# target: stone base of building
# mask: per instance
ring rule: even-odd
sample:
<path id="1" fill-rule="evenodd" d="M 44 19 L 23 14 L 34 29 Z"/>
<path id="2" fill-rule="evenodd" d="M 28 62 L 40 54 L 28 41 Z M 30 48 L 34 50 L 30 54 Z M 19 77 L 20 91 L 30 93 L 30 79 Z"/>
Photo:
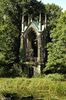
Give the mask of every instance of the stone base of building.
<path id="1" fill-rule="evenodd" d="M 41 75 L 41 65 L 40 64 L 36 66 L 37 65 L 29 64 L 24 64 L 23 67 L 24 72 L 26 72 L 27 76 L 30 77 L 37 76 Z"/>

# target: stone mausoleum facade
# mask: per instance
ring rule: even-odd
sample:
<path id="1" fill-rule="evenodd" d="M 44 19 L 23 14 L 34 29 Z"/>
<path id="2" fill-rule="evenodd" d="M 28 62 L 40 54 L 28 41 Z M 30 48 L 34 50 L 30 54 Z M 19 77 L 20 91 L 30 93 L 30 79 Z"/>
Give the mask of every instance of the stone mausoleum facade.
<path id="1" fill-rule="evenodd" d="M 22 16 L 22 26 L 21 24 L 22 28 L 21 35 L 20 52 L 21 52 L 23 53 L 22 57 L 23 56 L 21 60 L 22 60 L 23 65 L 26 66 L 28 73 L 30 77 L 34 75 L 34 76 L 36 75 L 40 75 L 41 73 L 42 66 L 44 65 L 45 52 L 44 48 L 44 44 L 45 40 L 44 41 L 45 37 L 46 23 L 46 15 L 44 16 L 44 20 L 42 23 L 42 16 L 40 11 L 38 18 L 39 19 L 33 20 L 36 19 L 31 16 L 33 15 L 28 15 L 23 13 Z"/>

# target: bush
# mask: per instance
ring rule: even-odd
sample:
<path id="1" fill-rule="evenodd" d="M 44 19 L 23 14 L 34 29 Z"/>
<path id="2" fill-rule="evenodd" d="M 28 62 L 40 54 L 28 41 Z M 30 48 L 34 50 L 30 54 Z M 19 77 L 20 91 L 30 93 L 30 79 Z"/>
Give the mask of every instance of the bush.
<path id="1" fill-rule="evenodd" d="M 56 73 L 54 74 L 50 74 L 46 75 L 46 78 L 48 78 L 52 80 L 58 81 L 62 81 L 66 80 L 65 75 Z"/>
<path id="2" fill-rule="evenodd" d="M 15 77 L 22 76 L 22 68 L 18 65 L 20 64 L 15 64 L 12 66 L 0 66 L 0 77 Z"/>

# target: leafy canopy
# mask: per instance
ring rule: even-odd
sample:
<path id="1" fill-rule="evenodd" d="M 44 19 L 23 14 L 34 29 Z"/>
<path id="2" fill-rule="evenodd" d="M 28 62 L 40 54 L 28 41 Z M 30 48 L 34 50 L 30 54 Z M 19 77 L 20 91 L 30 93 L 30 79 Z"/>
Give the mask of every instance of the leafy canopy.
<path id="1" fill-rule="evenodd" d="M 62 13 L 62 14 L 58 20 L 58 23 L 56 24 L 56 28 L 54 28 L 51 35 L 52 41 L 52 42 L 48 44 L 48 56 L 47 65 L 45 69 L 45 71 L 49 71 L 50 70 L 52 72 L 58 72 L 65 73 L 66 71 L 66 12 Z"/>

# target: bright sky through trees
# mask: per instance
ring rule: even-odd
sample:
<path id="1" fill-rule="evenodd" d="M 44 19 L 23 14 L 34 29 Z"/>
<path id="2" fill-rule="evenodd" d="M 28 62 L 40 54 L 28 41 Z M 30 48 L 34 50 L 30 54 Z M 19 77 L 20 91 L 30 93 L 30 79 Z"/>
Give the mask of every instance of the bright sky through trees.
<path id="1" fill-rule="evenodd" d="M 50 4 L 54 3 L 60 6 L 62 6 L 60 7 L 64 9 L 62 10 L 66 10 L 66 0 L 39 0 L 37 1 L 41 1 L 46 4 L 49 3 Z"/>

